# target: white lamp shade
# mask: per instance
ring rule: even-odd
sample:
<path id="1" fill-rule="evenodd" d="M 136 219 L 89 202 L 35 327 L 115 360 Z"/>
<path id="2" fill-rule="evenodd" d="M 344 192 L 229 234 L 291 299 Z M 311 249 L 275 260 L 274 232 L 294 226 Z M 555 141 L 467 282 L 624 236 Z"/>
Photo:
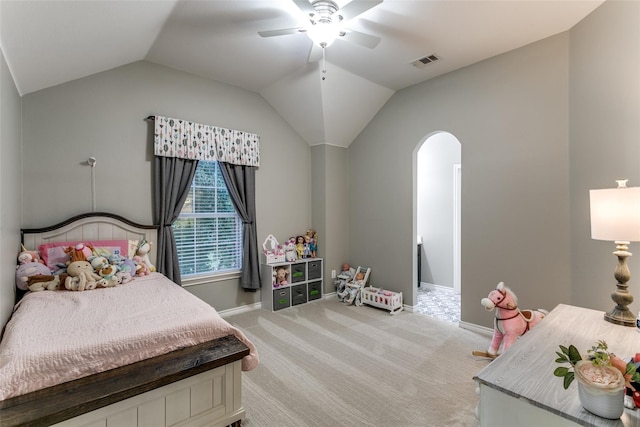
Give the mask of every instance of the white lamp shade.
<path id="1" fill-rule="evenodd" d="M 621 188 L 590 190 L 591 237 L 596 240 L 619 241 L 640 241 L 640 187 L 625 187 Z"/>

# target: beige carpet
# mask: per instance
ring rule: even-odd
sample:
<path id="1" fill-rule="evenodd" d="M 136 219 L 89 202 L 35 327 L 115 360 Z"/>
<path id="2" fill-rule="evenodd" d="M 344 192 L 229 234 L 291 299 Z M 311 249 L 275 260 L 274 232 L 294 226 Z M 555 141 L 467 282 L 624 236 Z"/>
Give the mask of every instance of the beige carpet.
<path id="1" fill-rule="evenodd" d="M 478 401 L 472 377 L 489 363 L 471 355 L 472 350 L 485 350 L 489 343 L 489 337 L 462 329 L 456 325 L 419 314 L 402 312 L 393 316 L 386 311 L 367 306 L 358 307 L 348 306 L 334 299 L 327 299 L 272 313 L 265 310 L 257 310 L 225 317 L 229 322 L 241 328 L 257 347 L 261 362 L 260 366 L 243 376 L 243 400 L 246 411 L 244 427 L 366 426 L 478 426 L 474 411 Z"/>

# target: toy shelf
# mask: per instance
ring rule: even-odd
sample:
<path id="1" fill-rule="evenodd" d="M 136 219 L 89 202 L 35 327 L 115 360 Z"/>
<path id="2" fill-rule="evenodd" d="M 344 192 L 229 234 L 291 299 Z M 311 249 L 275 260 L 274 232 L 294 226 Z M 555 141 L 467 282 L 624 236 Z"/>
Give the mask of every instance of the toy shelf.
<path id="1" fill-rule="evenodd" d="M 361 291 L 361 300 L 363 304 L 366 304 L 383 309 L 390 310 L 390 315 L 393 315 L 403 310 L 403 296 L 401 291 L 400 293 L 384 290 L 382 288 L 368 287 L 364 287 Z"/>
<path id="2" fill-rule="evenodd" d="M 323 281 L 322 258 L 307 258 L 289 262 L 283 262 L 268 264 L 263 264 L 261 268 L 262 280 L 261 300 L 262 308 L 272 311 L 280 310 L 321 299 L 323 291 Z M 278 283 L 277 277 L 278 273 L 282 268 L 285 272 L 285 283 Z"/>

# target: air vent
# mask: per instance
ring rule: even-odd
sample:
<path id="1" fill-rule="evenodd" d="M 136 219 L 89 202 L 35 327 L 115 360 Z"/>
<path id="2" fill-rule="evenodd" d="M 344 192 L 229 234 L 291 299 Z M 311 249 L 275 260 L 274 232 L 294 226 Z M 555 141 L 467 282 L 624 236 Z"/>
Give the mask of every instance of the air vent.
<path id="1" fill-rule="evenodd" d="M 428 64 L 441 60 L 440 59 L 436 54 L 432 54 L 418 59 L 410 63 L 413 65 L 418 68 L 421 68 Z"/>

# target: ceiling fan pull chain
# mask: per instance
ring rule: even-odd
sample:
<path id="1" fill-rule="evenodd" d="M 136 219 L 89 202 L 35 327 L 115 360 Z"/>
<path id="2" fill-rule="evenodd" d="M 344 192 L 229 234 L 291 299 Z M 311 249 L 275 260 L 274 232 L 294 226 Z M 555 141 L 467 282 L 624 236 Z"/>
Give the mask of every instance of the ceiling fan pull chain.
<path id="1" fill-rule="evenodd" d="M 322 60 L 323 60 L 322 79 L 324 81 L 326 77 L 325 75 L 326 73 L 326 61 L 325 52 L 325 48 L 323 45 L 322 50 L 323 57 Z"/>

